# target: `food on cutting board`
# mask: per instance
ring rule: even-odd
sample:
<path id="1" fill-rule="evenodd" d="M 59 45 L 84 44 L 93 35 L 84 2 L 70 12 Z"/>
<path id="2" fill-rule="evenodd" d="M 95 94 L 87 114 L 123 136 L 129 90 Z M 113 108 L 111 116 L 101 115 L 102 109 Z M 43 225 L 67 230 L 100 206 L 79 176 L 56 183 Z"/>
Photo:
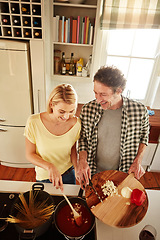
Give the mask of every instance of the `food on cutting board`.
<path id="1" fill-rule="evenodd" d="M 107 180 L 106 183 L 101 186 L 103 194 L 106 196 L 106 195 L 109 196 L 118 195 L 118 190 L 116 186 L 114 185 L 113 181 L 111 181 Z"/>
<path id="2" fill-rule="evenodd" d="M 139 189 L 136 189 L 138 188 L 132 190 L 128 187 L 124 187 L 123 189 L 122 187 L 121 194 L 124 198 L 126 198 L 130 199 L 131 203 L 135 203 L 138 206 L 142 205 L 146 198 L 146 196 L 145 192 Z"/>
<path id="3" fill-rule="evenodd" d="M 124 187 L 123 189 L 122 187 L 121 194 L 124 198 L 131 198 L 131 196 L 132 190 L 128 187 Z"/>
<path id="4" fill-rule="evenodd" d="M 140 190 L 141 189 L 133 189 L 132 193 L 131 194 L 131 203 L 134 203 L 138 206 L 142 205 L 146 198 L 146 196 L 145 192 Z"/>

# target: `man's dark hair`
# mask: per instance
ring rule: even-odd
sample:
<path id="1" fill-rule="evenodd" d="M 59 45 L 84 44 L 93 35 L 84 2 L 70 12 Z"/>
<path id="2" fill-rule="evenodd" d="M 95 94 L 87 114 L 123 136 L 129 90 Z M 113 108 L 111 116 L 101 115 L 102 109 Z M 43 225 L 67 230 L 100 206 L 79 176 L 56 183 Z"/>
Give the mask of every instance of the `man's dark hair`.
<path id="1" fill-rule="evenodd" d="M 124 74 L 117 68 L 114 66 L 109 66 L 105 67 L 101 67 L 94 76 L 94 80 L 92 81 L 97 81 L 107 86 L 112 88 L 114 93 L 119 88 L 123 89 L 122 90 L 122 92 L 125 88 L 126 84 L 126 79 L 124 78 Z"/>

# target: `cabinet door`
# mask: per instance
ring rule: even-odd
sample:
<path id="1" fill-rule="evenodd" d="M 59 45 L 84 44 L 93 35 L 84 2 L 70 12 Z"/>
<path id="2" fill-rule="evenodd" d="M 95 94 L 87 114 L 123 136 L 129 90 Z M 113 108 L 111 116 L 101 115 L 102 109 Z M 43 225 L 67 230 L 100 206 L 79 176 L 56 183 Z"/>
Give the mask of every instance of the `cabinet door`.
<path id="1" fill-rule="evenodd" d="M 0 126 L 0 144 L 1 142 L 0 151 L 0 160 L 2 165 L 13 167 L 27 167 L 25 168 L 33 167 L 33 165 L 25 159 L 25 137 L 23 136 L 24 132 L 24 128 L 22 127 L 10 127 Z"/>
<path id="2" fill-rule="evenodd" d="M 30 71 L 28 61 L 28 56 L 27 52 L 17 48 L 16 50 L 9 50 L 9 46 L 13 47 L 18 45 L 11 42 L 9 43 L 1 40 L 1 45 L 3 44 L 7 46 L 7 50 L 0 50 L 0 71 L 1 75 L 0 84 L 0 118 L 3 118 L 5 120 L 5 124 L 14 125 L 22 125 L 24 126 L 28 117 L 32 112 L 31 89 L 31 80 L 29 75 Z M 24 46 L 25 48 L 25 43 Z"/>
<path id="3" fill-rule="evenodd" d="M 158 144 L 156 151 L 154 156 L 153 161 L 151 165 L 149 170 L 152 171 L 160 172 L 160 144 Z"/>
<path id="4" fill-rule="evenodd" d="M 157 144 L 152 144 L 150 143 L 147 147 L 145 151 L 144 156 L 142 162 L 142 166 L 150 166 L 150 165 L 152 161 L 153 156 L 156 148 Z"/>

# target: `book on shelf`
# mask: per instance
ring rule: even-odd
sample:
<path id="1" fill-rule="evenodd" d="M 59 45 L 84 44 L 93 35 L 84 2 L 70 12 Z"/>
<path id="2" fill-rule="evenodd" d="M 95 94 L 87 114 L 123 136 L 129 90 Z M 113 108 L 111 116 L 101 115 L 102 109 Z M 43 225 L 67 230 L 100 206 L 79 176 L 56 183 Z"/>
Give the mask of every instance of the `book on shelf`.
<path id="1" fill-rule="evenodd" d="M 82 33 L 81 44 L 83 44 L 84 32 L 84 20 L 82 23 Z"/>
<path id="2" fill-rule="evenodd" d="M 86 26 L 85 40 L 85 44 L 89 43 L 88 42 L 88 38 L 89 26 L 89 17 L 87 17 Z"/>
<path id="3" fill-rule="evenodd" d="M 84 21 L 84 25 L 83 38 L 83 44 L 85 44 L 86 34 L 86 30 L 87 20 L 87 16 L 85 16 Z"/>
<path id="4" fill-rule="evenodd" d="M 61 42 L 62 42 L 62 19 L 60 19 L 59 22 L 59 36 L 58 41 Z"/>
<path id="5" fill-rule="evenodd" d="M 68 34 L 67 38 L 67 42 L 70 43 L 70 18 L 68 18 L 68 31 L 67 36 Z"/>
<path id="6" fill-rule="evenodd" d="M 57 25 L 56 18 L 57 17 L 53 17 L 53 26 L 52 24 L 53 32 L 53 41 L 56 42 L 57 40 L 57 28 L 56 23 Z"/>
<path id="7" fill-rule="evenodd" d="M 83 17 L 80 17 L 80 21 L 79 30 L 79 44 L 82 44 L 83 43 L 82 38 L 82 31 L 83 21 Z"/>
<path id="8" fill-rule="evenodd" d="M 68 43 L 87 44 L 93 44 L 94 27 L 94 23 L 92 18 L 91 20 L 88 16 L 83 17 L 79 16 L 77 18 L 73 18 L 71 15 L 68 19 L 64 16 L 55 16 L 57 17 L 53 17 L 53 41 L 58 42 Z"/>
<path id="9" fill-rule="evenodd" d="M 67 44 L 68 40 L 68 19 L 66 19 L 65 24 L 65 41 Z"/>
<path id="10" fill-rule="evenodd" d="M 91 27 L 91 23 L 89 21 L 88 34 L 87 44 L 89 44 L 90 40 L 90 33 Z"/>
<path id="11" fill-rule="evenodd" d="M 58 15 L 56 15 L 56 42 L 60 41 L 59 40 L 59 22 L 60 16 Z"/>
<path id="12" fill-rule="evenodd" d="M 66 17 L 62 16 L 62 35 L 61 40 L 62 38 L 61 42 L 64 42 L 65 28 L 64 30 L 65 26 L 64 28 L 65 23 L 64 25 L 65 19 L 65 18 Z"/>
<path id="13" fill-rule="evenodd" d="M 93 26 L 91 24 L 90 33 L 89 44 L 92 45 L 93 41 Z"/>
<path id="14" fill-rule="evenodd" d="M 73 25 L 72 27 L 73 23 L 73 16 L 70 16 L 70 43 L 72 43 L 72 29 Z"/>
<path id="15" fill-rule="evenodd" d="M 81 43 L 79 41 L 80 25 L 80 16 L 78 16 L 77 19 L 77 44 Z"/>
<path id="16" fill-rule="evenodd" d="M 72 24 L 72 43 L 77 43 L 77 20 L 75 19 L 73 19 Z"/>

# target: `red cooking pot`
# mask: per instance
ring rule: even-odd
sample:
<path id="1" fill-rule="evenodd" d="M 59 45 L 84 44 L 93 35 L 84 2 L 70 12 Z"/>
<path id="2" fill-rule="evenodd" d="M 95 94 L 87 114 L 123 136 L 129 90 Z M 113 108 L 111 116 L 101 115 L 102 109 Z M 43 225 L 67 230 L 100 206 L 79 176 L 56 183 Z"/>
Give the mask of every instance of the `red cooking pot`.
<path id="1" fill-rule="evenodd" d="M 94 216 L 88 207 L 86 201 L 79 195 L 82 195 L 83 191 L 81 188 L 78 195 L 78 197 L 69 197 L 69 199 L 71 203 L 75 209 L 79 209 L 77 211 L 82 213 L 83 224 L 81 226 L 77 226 L 74 220 L 72 213 L 72 211 L 69 206 L 66 200 L 65 199 L 60 202 L 55 209 L 54 218 L 55 225 L 59 232 L 64 235 L 66 239 L 72 239 L 79 240 L 84 238 L 93 228 L 95 224 L 95 218 Z"/>

